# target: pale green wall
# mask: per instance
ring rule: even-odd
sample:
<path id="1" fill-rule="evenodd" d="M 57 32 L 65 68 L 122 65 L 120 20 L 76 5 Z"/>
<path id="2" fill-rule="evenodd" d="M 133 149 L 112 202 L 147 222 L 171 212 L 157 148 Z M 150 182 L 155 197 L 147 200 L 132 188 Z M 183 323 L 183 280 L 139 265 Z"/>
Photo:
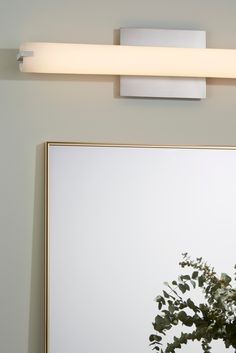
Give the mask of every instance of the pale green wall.
<path id="1" fill-rule="evenodd" d="M 112 43 L 117 37 L 117 28 L 124 26 L 131 26 L 185 29 L 206 29 L 209 47 L 230 48 L 236 47 L 236 0 L 101 0 L 46 0 L 7 0 L 0 3 L 0 127 L 1 155 L 0 212 L 1 216 L 0 259 L 0 353 L 43 353 L 43 347 L 43 184 L 43 143 L 48 140 L 67 141 L 96 141 L 162 144 L 236 144 L 236 80 L 208 80 L 207 91 L 208 99 L 201 101 L 188 101 L 148 99 L 122 99 L 117 96 L 118 78 L 39 76 L 19 74 L 15 59 L 16 51 L 20 43 L 26 41 L 45 41 L 99 43 Z"/>

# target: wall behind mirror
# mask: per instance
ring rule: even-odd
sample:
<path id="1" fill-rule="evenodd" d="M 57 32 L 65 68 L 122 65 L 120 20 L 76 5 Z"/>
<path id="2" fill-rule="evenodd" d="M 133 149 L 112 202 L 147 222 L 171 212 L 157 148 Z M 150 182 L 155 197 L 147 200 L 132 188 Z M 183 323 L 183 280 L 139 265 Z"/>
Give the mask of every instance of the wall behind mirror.
<path id="1" fill-rule="evenodd" d="M 0 305 L 1 309 L 0 322 L 0 352 L 9 353 L 44 353 L 44 347 L 44 182 L 44 141 L 75 141 L 161 144 L 236 145 L 236 87 L 235 80 L 223 80 L 211 79 L 207 80 L 207 99 L 201 101 L 146 99 L 122 99 L 118 97 L 118 77 L 79 77 L 59 75 L 25 75 L 19 72 L 16 56 L 20 43 L 27 41 L 43 41 L 77 43 L 100 43 L 107 44 L 118 43 L 118 28 L 123 27 L 149 27 L 177 29 L 198 29 L 207 31 L 207 46 L 213 48 L 235 48 L 236 28 L 235 22 L 236 0 L 147 0 L 143 1 L 131 0 L 78 0 L 52 0 L 48 1 L 24 0 L 8 0 L 1 2 L 0 9 L 0 143 L 1 147 L 0 218 L 1 229 L 0 242 Z"/>
<path id="2" fill-rule="evenodd" d="M 151 353 L 147 336 L 153 332 L 151 324 L 157 311 L 154 299 L 163 290 L 163 282 L 176 279 L 183 270 L 177 267 L 182 253 L 187 252 L 194 257 L 202 256 L 220 272 L 232 273 L 235 261 L 235 235 L 236 223 L 235 210 L 236 188 L 236 149 L 196 149 L 144 147 L 67 145 L 49 144 L 48 155 L 48 240 L 49 244 L 48 259 L 49 263 L 48 300 L 49 307 L 48 316 L 48 353 L 80 352 L 109 353 Z M 198 353 L 201 348 L 198 342 L 181 349 L 185 352 Z M 222 343 L 213 343 L 215 353 L 220 353 L 223 348 Z M 201 298 L 201 292 L 196 290 L 196 299 Z"/>

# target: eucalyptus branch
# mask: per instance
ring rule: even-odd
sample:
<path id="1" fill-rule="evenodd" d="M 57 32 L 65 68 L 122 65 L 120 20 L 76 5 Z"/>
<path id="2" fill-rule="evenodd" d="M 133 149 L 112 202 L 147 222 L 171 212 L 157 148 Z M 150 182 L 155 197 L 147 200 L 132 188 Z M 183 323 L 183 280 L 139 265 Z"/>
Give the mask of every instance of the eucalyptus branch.
<path id="1" fill-rule="evenodd" d="M 156 333 L 151 335 L 149 339 L 153 348 L 161 353 L 175 353 L 175 350 L 179 348 L 190 340 L 192 341 L 196 340 L 201 341 L 202 348 L 204 353 L 210 353 L 211 348 L 209 343 L 214 339 L 222 339 L 227 347 L 231 346 L 236 349 L 236 289 L 231 286 L 231 277 L 224 273 L 217 277 L 215 270 L 200 258 L 192 260 L 186 252 L 183 256 L 183 260 L 179 263 L 182 268 L 188 267 L 193 269 L 192 275 L 184 274 L 177 279 L 171 282 L 171 286 L 168 282 L 163 283 L 167 286 L 168 291 L 163 290 L 163 294 L 156 297 L 159 312 L 155 319 L 153 326 Z M 167 343 L 163 346 L 162 339 L 172 327 L 180 324 L 187 327 L 193 327 L 192 333 L 181 333 L 180 337 L 175 337 L 171 343 Z M 197 305 L 189 298 L 185 299 L 181 296 L 197 288 L 202 288 L 206 302 Z"/>

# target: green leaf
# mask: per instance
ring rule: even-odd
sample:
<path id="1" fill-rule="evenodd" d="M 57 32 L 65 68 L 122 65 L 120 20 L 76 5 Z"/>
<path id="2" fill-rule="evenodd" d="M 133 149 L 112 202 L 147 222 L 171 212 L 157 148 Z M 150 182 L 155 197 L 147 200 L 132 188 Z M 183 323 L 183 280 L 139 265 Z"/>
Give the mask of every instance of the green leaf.
<path id="1" fill-rule="evenodd" d="M 178 314 L 178 319 L 182 322 L 183 322 L 187 319 L 187 315 L 185 311 L 180 311 Z"/>
<path id="2" fill-rule="evenodd" d="M 178 287 L 183 294 L 186 292 L 186 288 L 184 284 L 180 283 L 179 282 Z"/>
<path id="3" fill-rule="evenodd" d="M 188 275 L 182 275 L 181 278 L 183 280 L 190 280 L 190 276 Z"/>
<path id="4" fill-rule="evenodd" d="M 161 332 L 165 329 L 168 329 L 169 328 L 170 320 L 166 317 L 163 318 L 162 316 L 158 315 L 157 315 L 155 319 L 155 324 L 153 325 L 155 330 L 159 332 Z"/>
<path id="5" fill-rule="evenodd" d="M 158 295 L 155 299 L 155 300 L 157 303 L 161 303 L 165 305 L 165 300 L 162 296 Z"/>
<path id="6" fill-rule="evenodd" d="M 200 303 L 199 308 L 201 311 L 204 317 L 205 317 L 205 316 L 208 312 L 208 306 L 205 304 L 201 304 Z M 204 324 L 204 321 L 202 321 L 202 324 Z"/>
<path id="7" fill-rule="evenodd" d="M 225 286 L 226 286 L 231 282 L 232 278 L 225 273 L 221 273 L 221 278 L 220 278 L 223 283 L 224 281 Z"/>
<path id="8" fill-rule="evenodd" d="M 182 342 L 180 343 L 187 344 L 187 335 L 185 333 L 181 332 L 180 340 Z"/>
<path id="9" fill-rule="evenodd" d="M 166 348 L 166 352 L 169 353 L 174 353 L 175 352 L 174 347 L 174 345 L 169 343 L 168 343 Z"/>
<path id="10" fill-rule="evenodd" d="M 158 314 L 155 318 L 155 322 L 156 324 L 160 324 L 164 325 L 165 323 L 165 322 L 164 318 L 159 315 Z"/>
<path id="11" fill-rule="evenodd" d="M 161 301 L 164 306 L 166 303 L 164 297 L 161 297 Z"/>
<path id="12" fill-rule="evenodd" d="M 172 323 L 174 324 L 172 325 L 178 325 L 178 319 L 174 319 Z"/>
<path id="13" fill-rule="evenodd" d="M 205 280 L 204 276 L 200 276 L 198 279 L 198 286 L 201 287 L 203 286 Z"/>
<path id="14" fill-rule="evenodd" d="M 196 309 L 196 307 L 193 301 L 189 298 L 187 300 L 187 304 L 189 308 L 195 311 Z"/>
<path id="15" fill-rule="evenodd" d="M 175 306 L 172 304 L 171 303 L 168 307 L 168 309 L 171 314 L 174 313 L 175 309 Z"/>
<path id="16" fill-rule="evenodd" d="M 170 296 L 167 292 L 163 290 L 163 293 L 165 298 L 169 298 Z"/>
<path id="17" fill-rule="evenodd" d="M 190 291 L 190 288 L 188 284 L 186 282 L 184 285 L 186 289 L 186 290 Z"/>
<path id="18" fill-rule="evenodd" d="M 199 273 L 197 272 L 199 271 L 194 271 L 192 274 L 192 279 L 196 279 L 197 278 Z"/>
<path id="19" fill-rule="evenodd" d="M 152 334 L 151 336 L 150 334 L 149 341 L 151 342 L 155 342 L 153 341 L 160 342 L 162 339 L 162 337 L 157 335 Z"/>
<path id="20" fill-rule="evenodd" d="M 186 320 L 182 323 L 185 323 L 183 324 L 189 327 L 191 327 L 193 324 L 193 320 L 191 316 L 188 316 Z"/>
<path id="21" fill-rule="evenodd" d="M 172 281 L 172 285 L 177 285 L 177 282 L 176 281 Z"/>
<path id="22" fill-rule="evenodd" d="M 159 294 L 155 299 L 156 302 L 160 302 L 162 298 Z"/>

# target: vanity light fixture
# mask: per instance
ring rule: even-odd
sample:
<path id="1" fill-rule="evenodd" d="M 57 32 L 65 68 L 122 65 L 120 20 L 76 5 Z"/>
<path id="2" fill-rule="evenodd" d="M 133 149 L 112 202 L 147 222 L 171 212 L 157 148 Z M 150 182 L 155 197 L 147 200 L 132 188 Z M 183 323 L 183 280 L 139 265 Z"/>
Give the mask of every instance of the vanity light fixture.
<path id="1" fill-rule="evenodd" d="M 206 48 L 206 35 L 204 31 L 168 30 L 132 28 L 121 28 L 120 33 L 120 45 L 67 44 L 63 43 L 40 43 L 35 42 L 22 44 L 18 55 L 18 59 L 21 71 L 26 73 L 69 74 L 121 75 L 121 96 L 132 96 L 182 98 L 206 98 L 205 77 L 230 78 L 236 78 L 236 49 L 214 49 Z"/>

